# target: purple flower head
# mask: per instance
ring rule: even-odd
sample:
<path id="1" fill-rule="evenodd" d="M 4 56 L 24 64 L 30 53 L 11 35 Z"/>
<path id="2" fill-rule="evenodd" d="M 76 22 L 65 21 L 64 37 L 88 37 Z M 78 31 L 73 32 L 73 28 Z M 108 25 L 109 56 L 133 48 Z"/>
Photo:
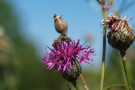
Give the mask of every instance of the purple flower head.
<path id="1" fill-rule="evenodd" d="M 48 47 L 51 51 L 49 52 L 45 51 L 47 52 L 47 56 L 43 57 L 42 58 L 43 61 L 40 61 L 44 63 L 44 66 L 48 66 L 47 70 L 48 69 L 49 70 L 53 68 L 53 66 L 56 72 L 56 70 L 64 72 L 66 70 L 70 71 L 69 70 L 70 66 L 72 69 L 72 63 L 73 65 L 72 61 L 74 60 L 78 60 L 78 62 L 83 64 L 85 63 L 89 64 L 93 66 L 91 62 L 93 61 L 92 56 L 93 56 L 97 55 L 93 52 L 95 52 L 95 50 L 91 49 L 91 46 L 87 46 L 86 44 L 85 47 L 83 43 L 83 45 L 80 45 L 80 41 L 79 38 L 77 44 L 76 42 L 71 40 L 69 43 L 69 40 L 67 44 L 67 42 L 63 42 L 52 49 Z"/>

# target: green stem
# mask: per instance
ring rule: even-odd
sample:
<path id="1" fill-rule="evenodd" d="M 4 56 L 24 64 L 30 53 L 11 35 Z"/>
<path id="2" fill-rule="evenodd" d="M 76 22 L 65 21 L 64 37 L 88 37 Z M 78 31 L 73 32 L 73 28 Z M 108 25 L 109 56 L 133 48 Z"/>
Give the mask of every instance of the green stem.
<path id="1" fill-rule="evenodd" d="M 73 84 L 73 86 L 77 89 L 75 90 L 80 90 L 76 82 L 77 81 L 71 83 Z"/>
<path id="2" fill-rule="evenodd" d="M 124 51 L 120 51 L 122 61 L 125 74 L 128 85 L 130 87 L 129 90 L 133 90 L 131 88 L 131 86 L 128 73 L 127 69 L 126 60 L 126 52 Z"/>
<path id="3" fill-rule="evenodd" d="M 85 82 L 85 81 L 82 75 L 80 73 L 80 77 L 83 83 L 86 90 L 89 90 L 86 83 Z"/>
<path id="4" fill-rule="evenodd" d="M 103 33 L 103 50 L 102 59 L 102 63 L 101 76 L 100 86 L 99 90 L 102 90 L 103 88 L 104 75 L 105 69 L 105 60 L 106 46 L 106 24 L 104 24 Z M 105 10 L 104 13 L 104 19 L 107 19 L 107 10 Z M 104 23 L 105 23 L 105 22 L 104 21 Z"/>

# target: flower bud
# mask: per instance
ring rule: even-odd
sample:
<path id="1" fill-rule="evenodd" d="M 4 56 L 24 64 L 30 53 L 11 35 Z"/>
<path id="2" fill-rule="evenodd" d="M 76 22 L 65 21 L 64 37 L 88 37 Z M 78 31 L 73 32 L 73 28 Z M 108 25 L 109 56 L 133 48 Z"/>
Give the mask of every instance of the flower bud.
<path id="1" fill-rule="evenodd" d="M 65 20 L 61 17 L 60 17 L 56 14 L 55 13 L 54 18 L 55 28 L 57 32 L 61 34 L 61 36 L 67 36 L 68 25 Z"/>

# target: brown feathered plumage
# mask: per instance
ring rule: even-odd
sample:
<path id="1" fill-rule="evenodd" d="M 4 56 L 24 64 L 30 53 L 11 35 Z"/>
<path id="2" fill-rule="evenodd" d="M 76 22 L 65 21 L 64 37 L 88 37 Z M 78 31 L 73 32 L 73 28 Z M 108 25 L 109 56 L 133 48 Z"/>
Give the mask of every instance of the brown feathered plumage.
<path id="1" fill-rule="evenodd" d="M 67 36 L 68 25 L 65 20 L 61 17 L 60 17 L 56 14 L 55 13 L 54 18 L 55 28 L 57 32 L 61 34 L 61 36 Z"/>

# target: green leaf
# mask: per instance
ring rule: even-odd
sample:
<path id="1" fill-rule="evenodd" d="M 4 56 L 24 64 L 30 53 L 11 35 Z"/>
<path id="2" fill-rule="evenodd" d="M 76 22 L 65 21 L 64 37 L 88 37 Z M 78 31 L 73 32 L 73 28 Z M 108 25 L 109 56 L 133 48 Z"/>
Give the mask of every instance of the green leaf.
<path id="1" fill-rule="evenodd" d="M 126 88 L 127 87 L 131 89 L 132 90 L 132 88 L 126 85 L 122 84 L 115 84 L 113 85 L 112 85 L 106 88 L 106 90 L 110 90 L 114 87 L 118 87 L 116 86 L 121 87 L 125 87 Z"/>

